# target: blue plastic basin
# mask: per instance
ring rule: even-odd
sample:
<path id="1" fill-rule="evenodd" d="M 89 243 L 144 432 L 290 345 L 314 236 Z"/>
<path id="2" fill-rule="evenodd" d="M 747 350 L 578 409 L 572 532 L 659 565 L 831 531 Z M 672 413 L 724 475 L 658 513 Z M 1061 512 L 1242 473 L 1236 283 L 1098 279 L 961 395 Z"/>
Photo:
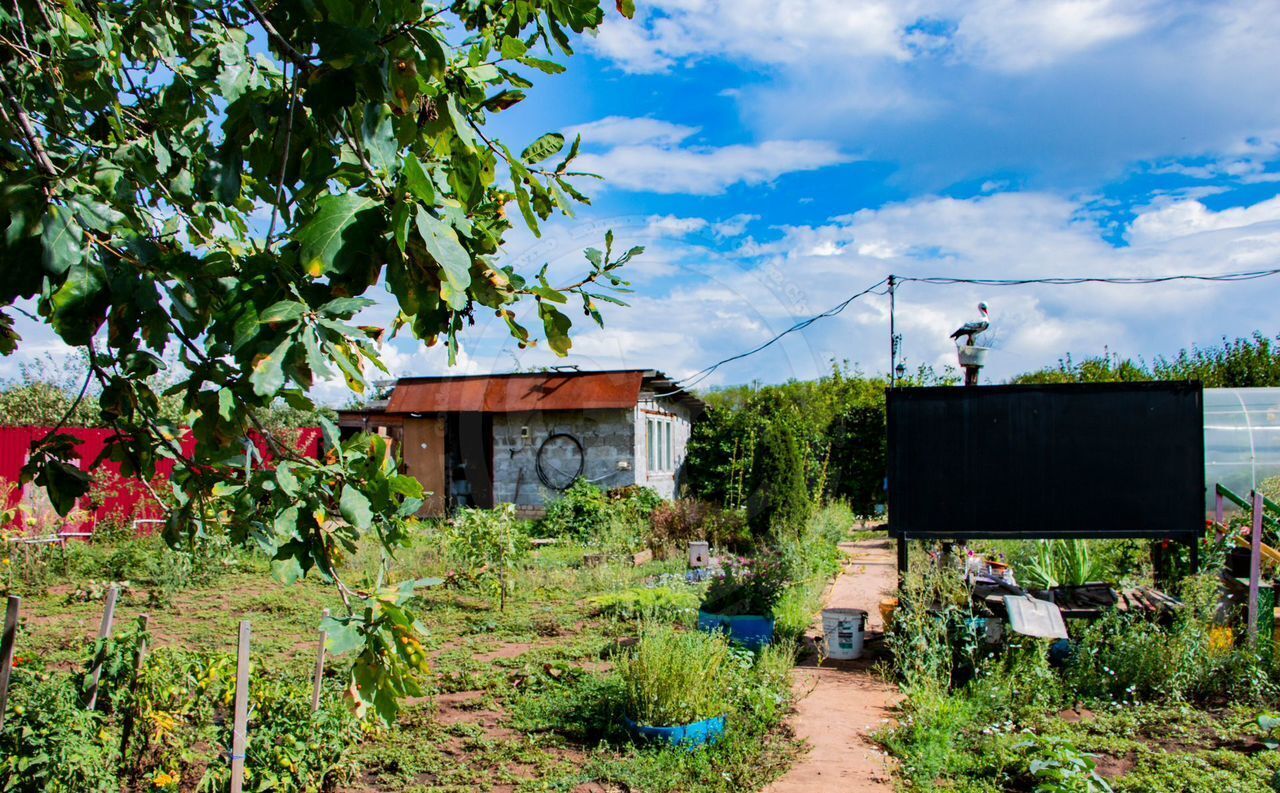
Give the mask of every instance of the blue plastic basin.
<path id="1" fill-rule="evenodd" d="M 772 618 L 754 615 L 729 616 L 705 612 L 700 610 L 698 616 L 698 630 L 709 632 L 724 631 L 730 639 L 752 649 L 757 649 L 772 642 L 775 624 Z"/>
<path id="2" fill-rule="evenodd" d="M 624 725 L 635 735 L 647 740 L 691 749 L 708 744 L 713 744 L 723 735 L 725 728 L 725 718 L 721 716 L 681 726 L 668 727 L 642 726 L 623 715 Z"/>

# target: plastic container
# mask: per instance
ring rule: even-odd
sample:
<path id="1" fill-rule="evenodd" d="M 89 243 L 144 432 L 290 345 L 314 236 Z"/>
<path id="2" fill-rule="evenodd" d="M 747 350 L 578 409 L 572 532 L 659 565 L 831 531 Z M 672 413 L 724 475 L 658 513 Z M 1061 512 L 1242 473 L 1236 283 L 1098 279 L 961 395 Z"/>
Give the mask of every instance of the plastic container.
<path id="1" fill-rule="evenodd" d="M 709 613 L 700 610 L 698 614 L 698 629 L 707 632 L 723 631 L 733 641 L 752 649 L 757 649 L 772 642 L 775 623 L 772 618 L 754 615 L 744 615 L 732 616 Z"/>
<path id="2" fill-rule="evenodd" d="M 989 349 L 984 347 L 963 345 L 958 347 L 958 356 L 959 364 L 963 367 L 980 367 L 984 366 L 987 353 Z"/>
<path id="3" fill-rule="evenodd" d="M 694 541 L 689 543 L 688 555 L 690 568 L 702 568 L 707 566 L 710 557 L 709 548 L 709 543 L 704 541 Z"/>
<path id="4" fill-rule="evenodd" d="M 623 723 L 633 735 L 646 740 L 684 747 L 691 750 L 700 746 L 716 743 L 725 731 L 725 718 L 721 716 L 685 725 L 668 727 L 642 726 L 623 715 Z"/>
<path id="5" fill-rule="evenodd" d="M 850 608 L 831 608 L 823 610 L 822 619 L 827 657 L 836 660 L 851 660 L 861 657 L 867 614 L 865 610 Z"/>

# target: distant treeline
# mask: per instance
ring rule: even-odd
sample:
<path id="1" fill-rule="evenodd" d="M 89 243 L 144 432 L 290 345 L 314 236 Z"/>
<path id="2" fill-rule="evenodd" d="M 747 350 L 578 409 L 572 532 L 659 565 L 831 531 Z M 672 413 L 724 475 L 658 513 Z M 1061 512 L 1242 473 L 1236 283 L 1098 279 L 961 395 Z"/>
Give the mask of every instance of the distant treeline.
<path id="1" fill-rule="evenodd" d="M 801 503 L 832 499 L 846 500 L 860 516 L 871 516 L 883 499 L 883 480 L 886 463 L 884 396 L 887 379 L 878 375 L 866 375 L 846 365 L 833 367 L 832 373 L 814 381 L 793 381 L 776 385 L 746 385 L 712 391 L 702 396 L 709 406 L 706 416 L 695 427 L 690 442 L 684 481 L 692 494 L 730 506 L 747 508 L 755 526 L 763 528 L 771 521 L 789 522 Z M 1201 380 L 1206 387 L 1280 387 L 1280 337 L 1270 338 L 1257 331 L 1250 337 L 1222 341 L 1218 346 L 1188 348 L 1171 357 L 1159 356 L 1149 362 L 1107 354 L 1075 360 L 1068 355 L 1053 366 L 1013 377 L 1011 383 L 1107 382 L 1157 380 Z M 903 379 L 903 387 L 957 383 L 958 379 L 952 369 L 940 374 L 926 366 Z"/>

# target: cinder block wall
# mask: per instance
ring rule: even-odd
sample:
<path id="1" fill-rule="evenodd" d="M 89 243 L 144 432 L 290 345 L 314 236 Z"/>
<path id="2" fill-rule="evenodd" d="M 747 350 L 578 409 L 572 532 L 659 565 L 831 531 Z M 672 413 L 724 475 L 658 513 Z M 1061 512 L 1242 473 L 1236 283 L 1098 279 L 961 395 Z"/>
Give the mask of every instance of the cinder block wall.
<path id="1" fill-rule="evenodd" d="M 584 476 L 605 489 L 635 484 L 636 427 L 632 408 L 604 410 L 560 411 L 494 415 L 493 427 L 494 503 L 513 503 L 520 507 L 539 507 L 556 497 L 557 493 L 547 493 L 536 472 L 536 456 L 539 448 L 550 435 L 561 432 L 571 434 L 582 443 L 584 452 Z M 521 438 L 521 427 L 529 427 L 528 442 Z M 618 470 L 618 461 L 626 461 L 629 470 Z"/>

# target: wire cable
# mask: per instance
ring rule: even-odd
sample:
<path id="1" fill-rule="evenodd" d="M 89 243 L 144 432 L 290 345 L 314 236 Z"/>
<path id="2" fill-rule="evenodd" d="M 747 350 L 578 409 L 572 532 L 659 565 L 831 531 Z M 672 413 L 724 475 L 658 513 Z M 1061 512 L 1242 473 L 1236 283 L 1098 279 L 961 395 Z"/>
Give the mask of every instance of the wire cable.
<path id="1" fill-rule="evenodd" d="M 678 388 L 661 394 L 655 394 L 654 398 L 662 398 L 684 393 L 703 381 L 723 365 L 751 356 L 771 346 L 789 334 L 805 329 L 817 321 L 839 314 L 853 302 L 887 284 L 892 277 L 897 285 L 908 282 L 937 285 L 957 285 L 962 284 L 988 286 L 1112 284 L 1110 285 L 1147 285 L 1181 281 L 1212 282 L 1242 282 L 1280 275 L 1280 268 L 1216 274 L 1182 274 L 1161 276 L 1107 277 L 1057 277 L 1010 279 L 985 278 L 888 276 L 824 312 L 796 323 L 755 348 L 719 361 L 677 382 Z"/>
<path id="2" fill-rule="evenodd" d="M 820 319 L 836 316 L 856 300 L 871 293 L 888 282 L 887 276 L 869 287 L 855 294 L 833 307 L 819 314 L 798 322 L 755 348 L 719 361 L 689 376 L 682 385 L 671 391 L 654 395 L 655 400 L 685 392 L 707 378 L 719 368 L 724 365 L 755 354 L 773 345 L 789 334 L 805 329 Z"/>
<path id="3" fill-rule="evenodd" d="M 1006 286 L 1042 284 L 1051 285 L 1109 284 L 1118 285 L 1143 285 L 1182 281 L 1219 282 L 1239 282 L 1260 279 L 1280 274 L 1280 268 L 1262 270 L 1217 274 L 1185 274 L 1162 276 L 1132 277 L 1060 277 L 1012 279 L 895 276 L 896 281 L 943 285 L 966 284 L 989 286 Z"/>

